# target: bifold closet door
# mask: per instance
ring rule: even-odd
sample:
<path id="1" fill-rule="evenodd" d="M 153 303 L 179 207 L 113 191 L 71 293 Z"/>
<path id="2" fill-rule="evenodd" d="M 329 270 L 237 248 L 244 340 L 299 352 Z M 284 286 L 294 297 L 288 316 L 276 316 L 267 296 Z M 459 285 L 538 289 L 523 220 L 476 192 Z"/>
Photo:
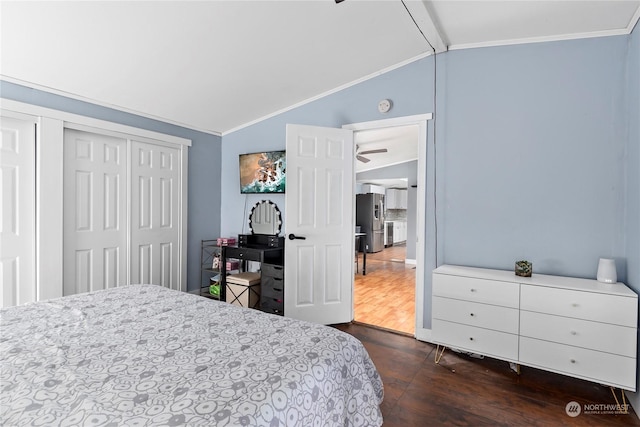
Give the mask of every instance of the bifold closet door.
<path id="1" fill-rule="evenodd" d="M 67 295 L 115 287 L 127 283 L 127 222 L 126 218 L 127 200 L 127 140 L 118 138 L 70 129 L 65 129 L 64 142 L 64 239 L 63 295 Z"/>
<path id="2" fill-rule="evenodd" d="M 180 291 L 180 213 L 181 165 L 180 150 L 176 148 L 139 142 L 134 140 L 131 145 L 131 283 L 155 284 Z"/>
<path id="3" fill-rule="evenodd" d="M 7 307 L 31 302 L 37 299 L 35 267 L 35 149 L 36 139 L 35 122 L 7 117 L 0 117 L 1 138 L 0 143 L 0 185 L 2 197 L 0 212 L 0 279 L 2 283 L 0 297 L 0 306 Z"/>

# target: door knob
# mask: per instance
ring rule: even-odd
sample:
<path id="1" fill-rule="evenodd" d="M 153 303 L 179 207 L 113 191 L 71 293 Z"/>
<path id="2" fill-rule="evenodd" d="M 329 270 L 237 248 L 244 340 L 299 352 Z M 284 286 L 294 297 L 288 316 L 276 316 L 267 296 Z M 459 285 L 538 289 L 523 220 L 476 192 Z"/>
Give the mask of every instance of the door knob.
<path id="1" fill-rule="evenodd" d="M 299 239 L 300 240 L 305 240 L 306 238 L 307 237 L 297 236 L 296 235 L 292 233 L 288 235 L 289 240 Z"/>

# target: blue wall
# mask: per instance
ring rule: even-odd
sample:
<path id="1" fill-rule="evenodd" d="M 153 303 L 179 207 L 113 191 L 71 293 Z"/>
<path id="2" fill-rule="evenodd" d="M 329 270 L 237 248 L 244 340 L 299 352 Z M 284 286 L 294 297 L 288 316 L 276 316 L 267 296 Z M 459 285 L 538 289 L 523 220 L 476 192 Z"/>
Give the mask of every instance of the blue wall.
<path id="1" fill-rule="evenodd" d="M 105 107 L 45 92 L 0 80 L 0 95 L 4 98 L 112 122 L 193 140 L 189 152 L 188 197 L 187 274 L 188 290 L 196 289 L 199 285 L 200 277 L 200 240 L 219 237 L 220 211 L 220 163 L 221 141 L 220 137 Z"/>
<path id="2" fill-rule="evenodd" d="M 594 278 L 599 257 L 619 257 L 619 279 L 625 282 L 624 258 L 625 143 L 624 120 L 626 109 L 623 84 L 626 68 L 627 37 L 623 36 L 456 51 L 446 54 L 439 75 L 444 75 L 445 104 L 438 122 L 442 172 L 443 229 L 441 234 L 445 263 L 487 267 L 510 270 L 518 259 L 532 260 L 534 272 L 570 276 Z"/>
<path id="3" fill-rule="evenodd" d="M 626 255 L 628 260 L 627 269 L 627 283 L 640 294 L 640 29 L 637 24 L 629 40 L 628 50 L 629 54 L 627 82 L 628 88 L 626 92 L 628 96 L 628 115 L 629 135 L 626 147 L 627 173 L 626 181 L 627 189 L 625 210 L 626 226 Z"/>
<path id="4" fill-rule="evenodd" d="M 402 68 L 395 70 L 287 112 L 224 136 L 222 154 L 222 199 L 224 203 L 221 228 L 223 234 L 233 236 L 246 230 L 248 211 L 256 201 L 267 197 L 279 206 L 284 215 L 284 195 L 272 195 L 268 197 L 257 195 L 244 196 L 240 194 L 238 170 L 238 155 L 244 153 L 285 148 L 286 123 L 332 127 L 340 127 L 345 124 L 369 121 L 427 113 L 432 112 L 433 74 L 433 57 L 427 57 Z M 382 114 L 377 111 L 378 101 L 387 98 L 393 99 L 393 108 L 388 114 Z"/>
<path id="5" fill-rule="evenodd" d="M 626 148 L 626 180 L 627 186 L 625 210 L 627 272 L 627 284 L 640 294 L 640 28 L 637 24 L 628 43 L 628 53 L 627 88 L 626 93 L 628 97 L 628 138 Z M 638 414 L 640 412 L 640 393 L 634 393 L 628 398 Z M 640 356 L 639 358 L 639 368 L 637 372 L 637 384 L 640 384 Z"/>
<path id="6" fill-rule="evenodd" d="M 437 55 L 436 154 L 429 144 L 427 176 L 437 167 L 438 264 L 445 263 L 511 269 L 515 260 L 523 258 L 533 261 L 535 272 L 594 278 L 599 257 L 617 257 L 619 279 L 640 291 L 640 187 L 638 30 L 633 35 L 455 51 Z M 281 149 L 285 147 L 285 124 L 291 123 L 338 127 L 344 124 L 433 112 L 433 57 L 429 57 L 230 134 L 221 138 L 165 123 L 0 81 L 2 97 L 192 139 L 194 144 L 190 150 L 188 264 L 189 289 L 198 286 L 199 239 L 246 232 L 246 209 L 263 197 L 239 195 L 238 154 L 262 150 Z M 424 327 L 430 328 L 431 307 L 429 270 L 435 266 L 432 253 L 426 253 Z M 433 194 L 427 194 L 427 240 L 433 240 L 432 228 Z M 394 100 L 394 109 L 384 116 L 376 111 L 377 102 L 385 97 Z M 284 196 L 276 195 L 270 198 L 284 210 Z M 429 123 L 429 136 L 433 138 L 434 126 Z"/>
<path id="7" fill-rule="evenodd" d="M 630 36 L 622 36 L 453 51 L 437 56 L 437 103 L 435 129 L 430 122 L 428 135 L 436 137 L 435 154 L 429 144 L 428 167 L 437 169 L 437 262 L 511 270 L 516 259 L 532 260 L 535 272 L 568 276 L 595 278 L 599 257 L 617 258 L 619 281 L 638 280 L 638 246 L 625 237 L 639 226 L 627 217 L 638 213 L 637 185 L 628 182 L 637 178 L 637 125 L 635 143 L 628 136 L 628 114 L 637 114 L 637 95 L 633 101 L 627 98 L 627 72 L 637 73 L 637 64 L 628 68 L 630 50 L 637 50 L 637 33 L 630 44 Z M 393 117 L 433 112 L 433 57 L 429 57 L 223 137 L 223 199 L 227 208 L 222 214 L 221 231 L 230 235 L 239 233 L 246 219 L 237 217 L 245 204 L 237 182 L 237 154 L 262 149 L 282 149 L 285 144 L 285 124 L 292 123 L 338 127 L 346 123 L 381 119 L 375 108 L 378 99 L 389 98 L 394 101 Z M 429 274 L 435 255 L 426 250 L 424 328 L 431 327 L 431 279 Z M 435 237 L 431 221 L 434 210 L 432 194 L 427 194 L 427 242 Z M 271 198 L 283 208 L 283 195 Z M 624 153 L 635 150 L 635 157 L 629 160 Z"/>

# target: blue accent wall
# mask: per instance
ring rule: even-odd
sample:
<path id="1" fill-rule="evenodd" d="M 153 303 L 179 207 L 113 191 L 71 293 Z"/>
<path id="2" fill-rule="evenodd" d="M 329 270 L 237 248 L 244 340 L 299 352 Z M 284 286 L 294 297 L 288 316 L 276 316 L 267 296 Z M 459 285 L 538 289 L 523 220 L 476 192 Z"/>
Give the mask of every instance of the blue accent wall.
<path id="1" fill-rule="evenodd" d="M 626 161 L 626 179 L 625 228 L 625 245 L 627 264 L 626 279 L 628 285 L 640 294 L 640 27 L 637 23 L 628 41 L 628 63 L 626 84 L 627 88 L 625 92 L 627 94 L 628 110 L 627 118 L 628 122 L 628 136 L 625 155 Z M 630 393 L 629 399 L 636 412 L 640 413 L 640 393 Z M 637 384 L 640 384 L 640 350 L 639 348 L 637 378 Z"/>
<path id="2" fill-rule="evenodd" d="M 511 270 L 516 259 L 532 260 L 535 273 L 595 278 L 598 257 L 616 257 L 619 279 L 640 292 L 640 61 L 638 28 L 631 35 L 453 51 L 425 58 L 219 138 L 204 133 L 5 82 L 0 82 L 2 97 L 192 139 L 194 147 L 190 148 L 188 266 L 189 290 L 198 286 L 199 239 L 246 232 L 247 210 L 264 196 L 239 194 L 238 154 L 284 148 L 286 123 L 339 127 L 345 124 L 434 112 L 434 61 L 437 68 L 437 107 L 434 121 L 429 123 L 427 191 L 435 185 L 437 196 L 427 192 L 427 242 L 437 241 L 437 265 L 448 263 Z M 423 327 L 431 328 L 431 269 L 436 266 L 435 254 L 427 251 L 425 262 L 425 301 Z M 393 99 L 393 110 L 384 116 L 376 110 L 379 99 Z M 284 212 L 284 195 L 269 196 Z"/>
<path id="3" fill-rule="evenodd" d="M 617 258 L 619 281 L 638 281 L 638 247 L 627 236 L 638 228 L 637 220 L 628 217 L 638 213 L 637 176 L 637 126 L 630 129 L 628 115 L 637 113 L 637 95 L 633 101 L 626 94 L 629 89 L 637 91 L 637 65 L 630 64 L 637 55 L 637 35 L 621 36 L 452 51 L 437 55 L 437 104 L 435 124 L 429 123 L 430 142 L 435 134 L 435 153 L 429 144 L 427 180 L 436 179 L 437 196 L 427 193 L 427 241 L 437 238 L 437 266 L 446 263 L 511 270 L 518 259 L 532 260 L 534 272 L 578 277 L 595 278 L 599 257 Z M 262 149 L 282 149 L 285 144 L 285 124 L 290 123 L 337 127 L 349 123 L 381 119 L 375 108 L 379 99 L 388 98 L 394 101 L 393 117 L 433 112 L 433 57 L 429 57 L 223 137 L 223 199 L 227 208 L 222 214 L 221 230 L 231 236 L 241 231 L 246 218 L 236 215 L 246 206 L 237 181 L 237 154 Z M 431 270 L 435 265 L 435 254 L 427 250 L 425 265 L 425 301 L 423 327 L 431 328 Z M 270 197 L 282 207 L 284 196 Z M 431 223 L 436 212 L 437 222 Z"/>
<path id="4" fill-rule="evenodd" d="M 0 80 L 0 97 L 89 117 L 193 140 L 189 149 L 188 202 L 187 271 L 187 282 L 189 291 L 198 288 L 200 279 L 200 240 L 218 237 L 220 228 L 220 166 L 221 138 L 217 136 L 101 106 Z"/>
<path id="5" fill-rule="evenodd" d="M 284 216 L 284 195 L 240 195 L 238 160 L 238 154 L 269 150 L 277 150 L 284 149 L 286 144 L 286 123 L 331 127 L 340 127 L 345 124 L 377 120 L 428 113 L 433 111 L 433 57 L 427 57 L 406 66 L 366 81 L 250 126 L 223 136 L 222 153 L 222 199 L 224 203 L 221 228 L 223 234 L 233 236 L 247 230 L 248 212 L 256 201 L 268 198 L 278 205 Z M 388 114 L 380 114 L 377 109 L 378 101 L 387 98 L 393 99 L 393 108 Z"/>
<path id="6" fill-rule="evenodd" d="M 627 76 L 628 116 L 629 135 L 626 147 L 625 157 L 627 162 L 626 167 L 626 178 L 627 188 L 625 210 L 626 236 L 627 276 L 627 284 L 633 288 L 636 292 L 640 293 L 640 28 L 637 24 L 628 42 L 628 72 Z"/>
<path id="7" fill-rule="evenodd" d="M 534 272 L 579 277 L 595 278 L 599 257 L 618 257 L 619 280 L 625 281 L 624 211 L 625 189 L 625 89 L 627 37 L 623 36 L 456 51 L 444 55 L 444 79 L 445 105 L 438 121 L 443 183 L 442 243 L 445 263 L 511 270 L 518 259 L 532 260 Z"/>

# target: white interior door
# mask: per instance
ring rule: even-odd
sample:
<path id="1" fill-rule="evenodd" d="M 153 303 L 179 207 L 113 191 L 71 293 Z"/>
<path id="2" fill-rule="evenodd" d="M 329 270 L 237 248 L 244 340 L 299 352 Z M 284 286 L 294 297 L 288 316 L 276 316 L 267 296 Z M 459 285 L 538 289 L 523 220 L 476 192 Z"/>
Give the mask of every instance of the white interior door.
<path id="1" fill-rule="evenodd" d="M 181 168 L 180 149 L 136 141 L 131 141 L 132 170 L 131 191 L 131 282 L 156 284 L 172 289 L 181 290 L 180 269 L 180 223 L 181 201 L 180 195 L 181 181 Z"/>
<path id="2" fill-rule="evenodd" d="M 64 129 L 64 250 L 63 294 L 67 295 L 115 287 L 126 283 L 127 266 L 126 175 L 127 165 L 126 140 L 118 138 L 70 129 Z"/>
<path id="3" fill-rule="evenodd" d="M 35 268 L 35 122 L 0 116 L 1 137 L 0 142 L 0 186 L 2 193 L 2 204 L 0 210 L 0 279 L 2 283 L 0 297 L 0 306 L 7 307 L 37 301 Z"/>
<path id="4" fill-rule="evenodd" d="M 351 130 L 295 125 L 287 125 L 286 134 L 287 174 L 287 189 L 285 195 L 285 229 L 289 239 L 285 245 L 285 316 L 325 324 L 350 322 L 353 318 L 353 258 L 354 250 L 353 147 L 353 135 Z"/>

